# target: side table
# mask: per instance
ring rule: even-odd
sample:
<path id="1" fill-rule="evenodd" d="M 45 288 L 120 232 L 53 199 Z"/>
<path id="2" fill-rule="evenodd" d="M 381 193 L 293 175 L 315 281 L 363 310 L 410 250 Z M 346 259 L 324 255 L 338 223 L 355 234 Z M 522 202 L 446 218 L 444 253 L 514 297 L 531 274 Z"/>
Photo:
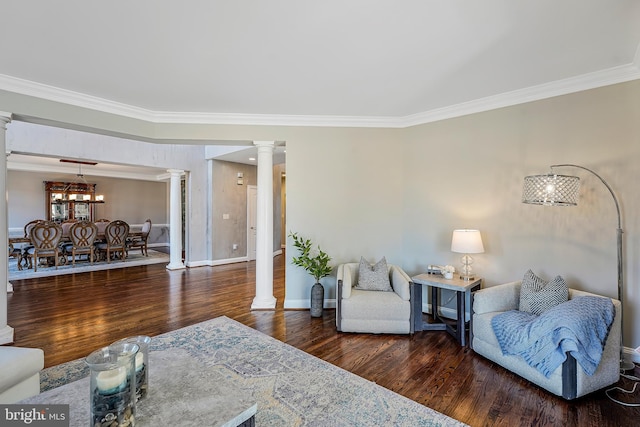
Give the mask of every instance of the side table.
<path id="1" fill-rule="evenodd" d="M 413 328 L 415 331 L 444 330 L 454 336 L 461 346 L 466 346 L 466 302 L 467 298 L 472 292 L 481 288 L 482 282 L 482 278 L 476 278 L 469 280 L 465 280 L 455 277 L 452 279 L 446 279 L 438 274 L 429 274 L 425 273 L 412 277 L 411 292 L 412 309 L 414 322 Z M 456 292 L 457 305 L 457 318 L 455 322 L 441 317 L 438 312 L 439 302 L 438 289 L 444 289 L 451 290 Z M 422 317 L 422 286 L 425 285 L 431 287 L 431 299 L 433 323 L 424 321 Z"/>

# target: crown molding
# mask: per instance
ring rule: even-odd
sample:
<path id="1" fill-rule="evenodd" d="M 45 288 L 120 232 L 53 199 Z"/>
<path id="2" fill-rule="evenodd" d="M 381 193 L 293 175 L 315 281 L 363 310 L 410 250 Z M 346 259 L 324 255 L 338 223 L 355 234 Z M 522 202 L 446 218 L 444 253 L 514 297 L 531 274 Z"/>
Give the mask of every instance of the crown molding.
<path id="1" fill-rule="evenodd" d="M 0 74 L 0 89 L 24 95 L 159 124 L 200 124 L 223 125 L 339 127 L 384 128 L 404 128 L 467 115 L 582 91 L 638 79 L 640 79 L 640 44 L 632 63 L 599 71 L 488 97 L 424 112 L 400 117 L 384 116 L 331 116 L 285 115 L 211 113 L 170 112 L 154 111 L 43 84 Z"/>
<path id="2" fill-rule="evenodd" d="M 407 116 L 402 119 L 402 127 L 409 127 L 462 116 L 549 98 L 625 82 L 640 78 L 640 64 L 633 63 L 626 65 L 612 68 L 605 70 L 543 84 L 492 96 L 464 103 Z M 635 61 L 638 62 L 638 54 Z"/>

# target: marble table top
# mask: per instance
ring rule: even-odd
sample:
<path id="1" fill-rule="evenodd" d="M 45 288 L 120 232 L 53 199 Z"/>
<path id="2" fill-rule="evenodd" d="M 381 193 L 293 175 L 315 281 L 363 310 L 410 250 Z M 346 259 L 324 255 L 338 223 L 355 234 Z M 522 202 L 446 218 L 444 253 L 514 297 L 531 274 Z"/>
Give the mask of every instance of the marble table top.
<path id="1" fill-rule="evenodd" d="M 149 356 L 149 380 L 147 397 L 136 404 L 136 426 L 167 425 L 236 427 L 256 415 L 257 405 L 248 393 L 244 393 L 233 384 L 234 373 L 218 366 L 209 368 L 180 348 L 172 348 L 161 351 L 150 351 Z M 89 400 L 90 396 L 89 377 L 52 389 L 21 402 L 28 404 L 70 404 L 70 427 L 80 426 L 85 427 L 89 424 L 90 416 Z"/>

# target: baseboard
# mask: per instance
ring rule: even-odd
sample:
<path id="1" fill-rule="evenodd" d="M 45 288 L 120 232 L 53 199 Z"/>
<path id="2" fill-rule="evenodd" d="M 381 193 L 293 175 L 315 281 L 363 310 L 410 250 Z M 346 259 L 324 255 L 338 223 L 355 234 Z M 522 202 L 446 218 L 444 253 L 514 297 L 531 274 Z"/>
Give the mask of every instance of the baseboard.
<path id="1" fill-rule="evenodd" d="M 234 263 L 245 262 L 250 261 L 246 255 L 241 257 L 229 258 L 216 260 L 200 261 L 192 263 L 194 264 L 198 264 L 198 266 L 213 266 L 230 264 Z M 284 252 L 281 250 L 275 250 L 273 253 L 273 257 L 277 256 L 282 254 Z"/>
<path id="2" fill-rule="evenodd" d="M 293 310 L 298 309 L 310 309 L 310 299 L 301 299 L 295 300 L 289 299 L 285 299 L 284 304 L 284 309 L 289 309 Z M 325 299 L 324 303 L 323 308 L 327 309 L 336 308 L 336 299 Z"/>
<path id="3" fill-rule="evenodd" d="M 245 255 L 244 257 L 230 258 L 225 259 L 215 260 L 206 261 L 205 265 L 212 266 L 223 265 L 242 262 L 246 262 L 249 260 L 248 259 Z"/>
<path id="4" fill-rule="evenodd" d="M 440 317 L 455 320 L 457 319 L 457 311 L 455 308 L 439 307 L 439 313 Z M 432 313 L 431 304 L 423 304 L 422 311 L 424 313 Z M 466 321 L 470 321 L 470 315 L 467 310 L 466 317 Z"/>
<path id="5" fill-rule="evenodd" d="M 623 347 L 623 357 L 625 360 L 629 360 L 635 363 L 636 363 L 640 364 L 640 346 L 636 349 L 629 348 L 627 347 Z"/>
<path id="6" fill-rule="evenodd" d="M 205 260 L 203 261 L 199 261 L 187 262 L 185 263 L 186 267 L 192 268 L 208 266 L 212 266 L 211 261 Z"/>

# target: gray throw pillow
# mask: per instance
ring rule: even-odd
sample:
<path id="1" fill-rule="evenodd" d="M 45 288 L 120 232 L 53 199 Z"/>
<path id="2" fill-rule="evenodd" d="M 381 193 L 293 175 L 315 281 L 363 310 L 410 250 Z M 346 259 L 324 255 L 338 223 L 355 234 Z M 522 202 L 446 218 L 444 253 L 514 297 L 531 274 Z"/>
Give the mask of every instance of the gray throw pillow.
<path id="1" fill-rule="evenodd" d="M 369 264 L 362 256 L 359 264 L 358 283 L 354 289 L 376 291 L 393 291 L 389 277 L 389 273 L 385 257 L 384 257 L 374 265 Z"/>
<path id="2" fill-rule="evenodd" d="M 568 287 L 562 276 L 557 276 L 552 280 L 547 282 L 537 276 L 529 269 L 523 277 L 520 294 L 519 309 L 521 311 L 537 315 L 541 314 L 545 311 L 564 302 L 568 301 Z"/>

